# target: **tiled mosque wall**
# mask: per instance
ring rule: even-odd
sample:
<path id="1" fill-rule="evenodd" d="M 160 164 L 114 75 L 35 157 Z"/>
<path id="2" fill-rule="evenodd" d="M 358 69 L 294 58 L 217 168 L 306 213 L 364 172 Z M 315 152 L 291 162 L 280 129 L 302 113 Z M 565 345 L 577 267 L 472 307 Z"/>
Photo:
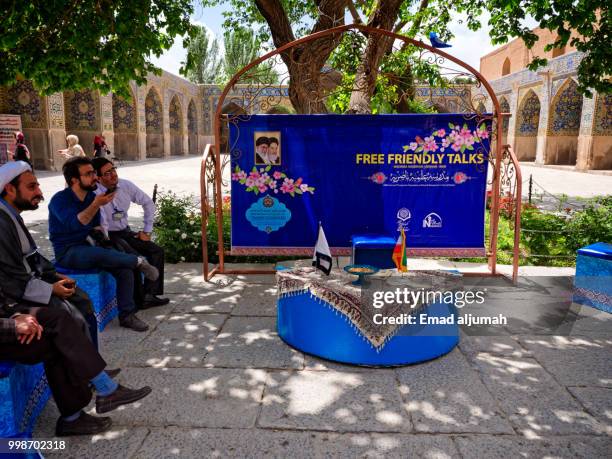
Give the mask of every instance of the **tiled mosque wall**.
<path id="1" fill-rule="evenodd" d="M 29 81 L 20 81 L 8 88 L 0 88 L 0 113 L 21 114 L 24 132 L 37 168 L 59 170 L 63 161 L 57 154 L 57 150 L 66 146 L 66 134 L 77 134 L 86 153 L 93 152 L 93 137 L 99 133 L 104 134 L 108 145 L 117 157 L 130 160 L 202 153 L 206 144 L 214 142 L 214 116 L 222 89 L 215 85 L 197 85 L 165 71 L 160 75 L 149 75 L 147 84 L 140 87 L 131 84 L 132 99 L 124 99 L 113 94 L 102 95 L 95 91 L 66 92 L 40 97 Z M 590 100 L 577 93 L 575 85 L 576 70 L 582 55 L 576 51 L 548 61 L 548 65 L 537 72 L 522 70 L 490 82 L 500 102 L 502 112 L 511 112 L 502 125 L 502 141 L 511 145 L 520 159 L 545 164 L 575 164 L 578 169 L 612 169 L 612 96 L 598 95 Z M 224 110 L 239 110 L 247 104 L 249 113 L 266 113 L 279 106 L 291 109 L 287 85 L 259 89 L 254 104 L 251 100 L 253 87 L 249 85 L 237 85 L 226 97 Z M 442 112 L 466 112 L 474 95 L 484 90 L 467 85 L 444 88 L 416 87 L 416 98 Z M 491 100 L 482 100 L 485 110 L 492 111 Z"/>
<path id="2" fill-rule="evenodd" d="M 612 169 L 612 127 L 611 96 L 594 94 L 593 98 L 585 97 L 577 91 L 577 68 L 582 58 L 582 53 L 572 52 L 550 60 L 548 64 L 535 72 L 524 69 L 490 82 L 498 99 L 504 98 L 508 103 L 511 115 L 508 124 L 508 133 L 506 139 L 516 153 L 519 160 L 536 162 L 542 164 L 574 165 L 578 170 L 601 169 Z"/>

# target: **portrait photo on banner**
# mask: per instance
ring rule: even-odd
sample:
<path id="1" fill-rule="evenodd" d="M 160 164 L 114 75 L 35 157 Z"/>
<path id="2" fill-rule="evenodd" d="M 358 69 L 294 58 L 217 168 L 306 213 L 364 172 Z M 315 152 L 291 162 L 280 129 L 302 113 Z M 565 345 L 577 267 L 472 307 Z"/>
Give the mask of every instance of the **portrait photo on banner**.
<path id="1" fill-rule="evenodd" d="M 254 161 L 255 165 L 281 165 L 281 131 L 256 131 L 254 134 Z"/>

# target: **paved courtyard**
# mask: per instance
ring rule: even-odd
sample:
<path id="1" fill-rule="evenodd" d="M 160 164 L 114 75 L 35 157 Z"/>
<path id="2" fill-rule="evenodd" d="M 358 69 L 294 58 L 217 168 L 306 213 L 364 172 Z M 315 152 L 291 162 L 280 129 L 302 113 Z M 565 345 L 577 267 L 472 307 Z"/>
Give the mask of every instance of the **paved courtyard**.
<path id="1" fill-rule="evenodd" d="M 459 346 L 441 359 L 422 364 L 391 369 L 362 368 L 332 363 L 299 352 L 285 345 L 276 334 L 276 288 L 273 276 L 216 276 L 211 283 L 203 282 L 198 264 L 167 265 L 166 288 L 171 304 L 139 313 L 152 327 L 143 334 L 120 328 L 115 319 L 100 336 L 101 350 L 110 367 L 122 367 L 118 380 L 129 386 L 151 385 L 154 393 L 142 401 L 111 413 L 114 423 L 112 430 L 99 436 L 66 439 L 69 448 L 57 457 L 293 457 L 368 456 L 445 458 L 464 457 L 579 457 L 588 458 L 609 457 L 612 443 L 612 315 L 582 307 L 569 336 L 511 333 L 501 336 L 462 336 Z M 199 159 L 194 157 L 124 166 L 120 175 L 134 180 L 149 192 L 155 182 L 165 189 L 197 193 Z M 34 438 L 51 438 L 58 412 L 51 401 L 38 421 Z M 46 239 L 46 207 L 23 215 L 39 241 Z M 39 175 L 47 199 L 62 186 L 61 175 L 44 172 Z M 523 276 L 548 274 L 569 275 L 573 270 L 522 269 Z M 583 186 L 572 183 L 573 190 L 585 189 L 592 180 L 610 177 L 582 174 Z M 478 269 L 476 265 L 465 265 L 465 269 Z"/>
<path id="2" fill-rule="evenodd" d="M 140 312 L 153 327 L 144 335 L 120 328 L 114 320 L 101 335 L 101 349 L 110 366 L 123 368 L 119 381 L 134 386 L 150 384 L 154 392 L 141 402 L 113 412 L 114 428 L 101 436 L 67 439 L 68 449 L 61 457 L 277 457 L 372 456 L 444 458 L 457 457 L 608 457 L 612 441 L 612 315 L 584 307 L 570 336 L 520 335 L 478 337 L 461 336 L 460 346 L 444 357 L 428 363 L 391 369 L 362 368 L 331 363 L 291 349 L 275 333 L 276 289 L 273 276 L 217 277 L 205 285 L 196 264 L 169 265 L 166 288 L 172 301 L 169 306 Z M 51 438 L 58 412 L 51 401 L 38 422 L 35 438 Z"/>

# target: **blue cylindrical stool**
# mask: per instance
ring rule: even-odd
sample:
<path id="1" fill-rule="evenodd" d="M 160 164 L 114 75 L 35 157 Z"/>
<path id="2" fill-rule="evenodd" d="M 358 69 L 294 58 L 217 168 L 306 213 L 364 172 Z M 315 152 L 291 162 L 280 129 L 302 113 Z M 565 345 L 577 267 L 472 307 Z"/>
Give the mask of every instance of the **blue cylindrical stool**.
<path id="1" fill-rule="evenodd" d="M 279 336 L 289 345 L 303 352 L 338 362 L 360 365 L 389 366 L 413 364 L 437 358 L 449 352 L 458 344 L 459 338 L 456 309 L 453 305 L 439 304 L 428 305 L 427 309 L 417 314 L 426 314 L 430 317 L 456 317 L 452 324 L 420 325 L 403 325 L 397 332 L 381 349 L 377 350 L 361 335 L 344 315 L 334 310 L 332 306 L 312 297 L 308 292 L 291 296 L 285 296 L 278 299 L 277 327 Z"/>

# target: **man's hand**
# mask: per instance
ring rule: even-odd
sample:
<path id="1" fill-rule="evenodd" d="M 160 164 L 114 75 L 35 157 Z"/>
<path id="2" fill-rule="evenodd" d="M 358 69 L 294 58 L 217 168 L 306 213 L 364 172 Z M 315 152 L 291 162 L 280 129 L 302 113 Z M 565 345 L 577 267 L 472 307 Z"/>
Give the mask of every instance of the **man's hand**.
<path id="1" fill-rule="evenodd" d="M 97 194 L 93 202 L 96 206 L 101 207 L 112 202 L 117 192 L 113 192 L 109 194 Z"/>
<path id="2" fill-rule="evenodd" d="M 137 235 L 135 237 L 143 241 L 151 241 L 151 237 L 150 233 L 146 233 L 143 231 L 139 231 Z"/>
<path id="3" fill-rule="evenodd" d="M 59 279 L 63 280 L 67 280 L 76 284 L 76 281 L 73 279 L 63 274 L 59 273 L 56 272 L 56 277 Z"/>
<path id="4" fill-rule="evenodd" d="M 62 279 L 58 281 L 53 284 L 53 289 L 52 293 L 57 296 L 63 299 L 66 299 L 72 296 L 75 292 L 76 288 L 76 284 L 74 280 L 66 278 L 67 279 Z"/>
<path id="5" fill-rule="evenodd" d="M 34 338 L 40 340 L 43 331 L 43 327 L 38 322 L 34 316 L 27 314 L 20 314 L 14 317 L 16 330 L 18 341 L 22 344 L 30 344 Z"/>

